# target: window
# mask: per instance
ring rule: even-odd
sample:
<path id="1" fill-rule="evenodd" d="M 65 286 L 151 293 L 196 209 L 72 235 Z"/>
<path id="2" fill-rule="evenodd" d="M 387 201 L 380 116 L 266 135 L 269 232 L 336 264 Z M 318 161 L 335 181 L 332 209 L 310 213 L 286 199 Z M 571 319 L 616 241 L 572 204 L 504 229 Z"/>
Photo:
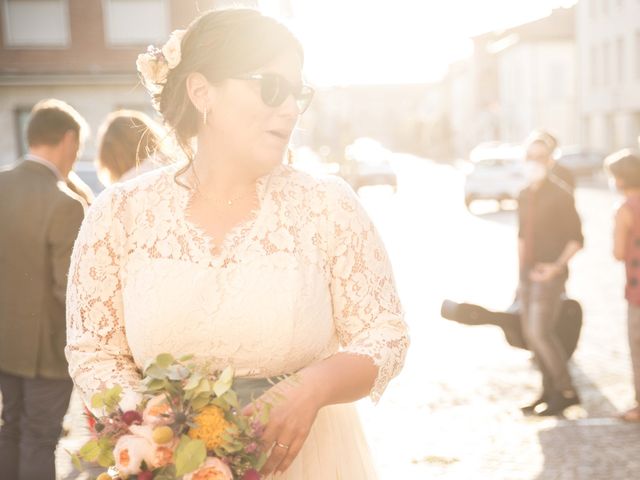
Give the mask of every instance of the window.
<path id="1" fill-rule="evenodd" d="M 610 41 L 605 41 L 603 48 L 602 68 L 603 76 L 603 85 L 609 85 L 610 79 L 610 72 L 611 68 L 610 59 Z"/>
<path id="2" fill-rule="evenodd" d="M 144 45 L 163 42 L 168 38 L 169 22 L 168 4 L 167 0 L 103 0 L 106 43 L 113 46 L 123 46 Z"/>
<path id="3" fill-rule="evenodd" d="M 620 84 L 624 83 L 624 66 L 625 62 L 624 55 L 624 38 L 620 36 L 617 40 L 617 69 L 618 83 Z"/>
<path id="4" fill-rule="evenodd" d="M 14 120 L 16 139 L 16 150 L 17 157 L 21 157 L 27 153 L 28 149 L 27 138 L 26 134 L 28 122 L 32 107 L 19 107 L 14 110 Z"/>
<path id="5" fill-rule="evenodd" d="M 590 63 L 590 81 L 592 86 L 596 86 L 599 85 L 599 74 L 600 70 L 598 54 L 599 52 L 598 47 L 592 44 L 590 54 L 591 58 Z"/>
<path id="6" fill-rule="evenodd" d="M 567 93 L 566 91 L 565 66 L 561 63 L 556 62 L 549 65 L 547 91 L 548 98 L 551 100 L 564 100 Z"/>
<path id="7" fill-rule="evenodd" d="M 4 0 L 3 5 L 3 12 L 5 39 L 6 45 L 10 47 L 66 47 L 70 41 L 68 18 L 68 6 L 66 0 Z"/>
<path id="8" fill-rule="evenodd" d="M 636 42 L 635 40 L 636 45 L 635 50 L 636 50 L 635 54 L 636 60 L 636 76 L 639 81 L 640 79 L 640 30 L 639 30 L 637 31 L 636 32 Z"/>

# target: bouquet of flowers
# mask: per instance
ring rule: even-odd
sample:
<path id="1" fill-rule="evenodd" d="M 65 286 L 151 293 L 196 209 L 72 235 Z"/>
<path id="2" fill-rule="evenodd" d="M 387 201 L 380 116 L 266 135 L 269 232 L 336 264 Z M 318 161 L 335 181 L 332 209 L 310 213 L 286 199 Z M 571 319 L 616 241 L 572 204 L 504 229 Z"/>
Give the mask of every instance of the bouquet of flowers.
<path id="1" fill-rule="evenodd" d="M 269 416 L 269 406 L 265 405 L 250 416 L 243 415 L 233 385 L 233 372 L 230 367 L 210 377 L 194 364 L 188 363 L 192 357 L 188 356 L 176 359 L 169 354 L 161 354 L 144 369 L 143 383 L 146 389 L 138 406 L 134 409 L 125 411 L 120 407 L 122 388 L 117 386 L 98 393 L 92 397 L 92 408 L 102 411 L 102 415 L 88 414 L 93 437 L 72 456 L 75 467 L 81 470 L 84 464 L 97 465 L 107 470 L 98 475 L 98 480 L 125 479 L 148 480 L 260 480 L 259 471 L 265 462 L 267 455 L 261 447 L 260 439 Z"/>

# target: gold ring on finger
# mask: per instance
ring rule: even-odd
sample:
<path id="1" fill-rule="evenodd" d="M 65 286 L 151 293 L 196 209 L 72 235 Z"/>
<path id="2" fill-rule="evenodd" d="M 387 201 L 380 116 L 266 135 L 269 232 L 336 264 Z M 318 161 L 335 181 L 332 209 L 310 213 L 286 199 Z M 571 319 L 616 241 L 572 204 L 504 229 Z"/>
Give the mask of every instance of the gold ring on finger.
<path id="1" fill-rule="evenodd" d="M 288 450 L 291 447 L 289 446 L 281 443 L 277 441 L 275 443 L 276 447 L 277 446 L 284 449 Z"/>

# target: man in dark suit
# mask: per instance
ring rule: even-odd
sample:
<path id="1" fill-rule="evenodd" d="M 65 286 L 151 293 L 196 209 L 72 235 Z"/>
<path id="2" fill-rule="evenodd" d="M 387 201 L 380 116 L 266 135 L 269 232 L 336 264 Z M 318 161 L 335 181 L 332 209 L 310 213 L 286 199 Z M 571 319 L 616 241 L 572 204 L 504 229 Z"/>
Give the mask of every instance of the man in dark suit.
<path id="1" fill-rule="evenodd" d="M 0 477 L 14 480 L 55 480 L 54 454 L 62 429 L 62 421 L 68 407 L 73 384 L 69 376 L 64 351 L 66 340 L 65 317 L 65 295 L 71 250 L 84 215 L 84 200 L 67 186 L 67 178 L 76 160 L 86 127 L 83 118 L 66 103 L 56 100 L 46 100 L 37 104 L 32 111 L 27 130 L 29 153 L 14 167 L 0 171 L 0 311 L 0 391 L 2 395 L 2 425 L 0 429 Z"/>

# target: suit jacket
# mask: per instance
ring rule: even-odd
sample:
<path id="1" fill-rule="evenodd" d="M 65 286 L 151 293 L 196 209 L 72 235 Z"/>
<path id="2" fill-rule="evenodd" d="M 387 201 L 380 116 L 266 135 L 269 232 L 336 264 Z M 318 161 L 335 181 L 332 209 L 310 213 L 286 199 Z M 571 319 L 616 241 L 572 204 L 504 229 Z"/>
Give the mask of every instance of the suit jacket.
<path id="1" fill-rule="evenodd" d="M 30 161 L 23 161 L 16 166 L 0 171 L 0 371 L 28 378 L 40 377 L 53 379 L 68 378 L 68 368 L 64 353 L 66 341 L 65 300 L 67 276 L 72 248 L 84 215 L 84 201 L 56 177 L 55 173 L 43 165 Z"/>

